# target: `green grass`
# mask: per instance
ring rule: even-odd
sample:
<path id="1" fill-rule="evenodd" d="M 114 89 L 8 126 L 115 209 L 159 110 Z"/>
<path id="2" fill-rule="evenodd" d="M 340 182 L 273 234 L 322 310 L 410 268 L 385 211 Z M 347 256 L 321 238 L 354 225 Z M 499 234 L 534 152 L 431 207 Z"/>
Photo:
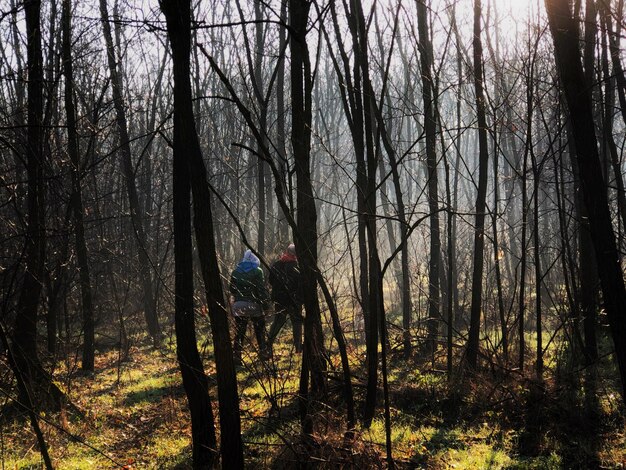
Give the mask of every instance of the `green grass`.
<path id="1" fill-rule="evenodd" d="M 398 355 L 390 355 L 388 376 L 391 396 L 391 438 L 394 457 L 401 468 L 429 468 L 554 469 L 595 462 L 612 468 L 626 459 L 626 442 L 621 400 L 612 380 L 603 380 L 599 388 L 602 426 L 596 439 L 575 418 L 581 394 L 575 394 L 572 404 L 563 402 L 552 374 L 559 367 L 567 366 L 564 351 L 551 344 L 546 353 L 546 363 L 549 367 L 545 401 L 538 404 L 542 419 L 535 450 L 531 452 L 524 449 L 523 443 L 532 402 L 530 383 L 514 375 L 501 381 L 497 388 L 491 375 L 480 376 L 459 390 L 448 383 L 443 362 L 430 371 L 431 364 L 400 360 Z M 99 354 L 95 377 L 73 376 L 68 388 L 71 400 L 85 413 L 84 417 L 68 416 L 67 429 L 115 461 L 118 467 L 125 465 L 143 469 L 190 469 L 191 457 L 190 426 L 186 400 L 172 344 L 156 351 L 149 347 L 133 349 L 130 362 L 118 364 L 116 351 Z M 340 396 L 340 381 L 330 381 L 330 403 L 319 407 L 315 439 L 319 445 L 313 450 L 302 449 L 297 401 L 301 355 L 293 353 L 287 324 L 276 347 L 272 364 L 262 363 L 252 348 L 237 372 L 246 463 L 251 468 L 266 468 L 294 450 L 300 452 L 319 452 L 319 460 L 350 459 L 358 469 L 385 459 L 385 432 L 381 392 L 376 417 L 369 429 L 356 427 L 356 440 L 348 445 L 344 443 L 344 404 Z M 104 456 L 49 426 L 43 425 L 44 433 L 57 469 L 115 468 L 114 464 Z M 3 428 L 3 464 L 6 469 L 40 469 L 42 463 L 28 422 L 12 422 Z M 364 400 L 364 350 L 361 346 L 351 348 L 349 358 L 354 378 L 357 413 Z M 218 416 L 211 343 L 205 343 L 204 360 L 210 382 L 214 416 Z M 615 374 L 614 366 L 606 360 L 601 365 L 603 378 Z M 59 367 L 58 382 L 67 386 L 65 370 Z M 333 367 L 340 372 L 339 356 L 332 353 Z M 525 336 L 530 347 L 534 347 L 534 335 L 530 333 Z M 60 415 L 47 416 L 56 423 L 62 423 Z M 532 361 L 532 348 L 527 358 Z"/>
<path id="2" fill-rule="evenodd" d="M 5 460 L 2 460 L 2 464 L 8 469 L 33 470 L 40 470 L 43 465 L 43 461 L 39 453 L 35 453 L 31 451 L 28 451 L 28 455 L 24 457 L 14 456 L 9 455 Z"/>
<path id="3" fill-rule="evenodd" d="M 562 458 L 554 452 L 552 452 L 547 456 L 543 456 L 532 458 L 520 458 L 507 466 L 506 469 L 517 470 L 559 470 L 563 468 Z"/>

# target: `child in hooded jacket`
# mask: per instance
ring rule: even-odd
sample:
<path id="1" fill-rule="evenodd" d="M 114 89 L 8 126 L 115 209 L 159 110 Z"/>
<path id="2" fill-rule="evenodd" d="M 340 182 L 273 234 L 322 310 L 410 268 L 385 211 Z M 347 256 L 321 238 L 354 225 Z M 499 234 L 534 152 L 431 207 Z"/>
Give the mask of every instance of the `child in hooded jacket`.
<path id="1" fill-rule="evenodd" d="M 278 260 L 270 268 L 269 281 L 272 288 L 271 298 L 274 302 L 276 314 L 268 335 L 268 340 L 270 351 L 274 341 L 285 323 L 288 315 L 292 323 L 293 339 L 296 353 L 302 352 L 302 329 L 303 323 L 301 293 L 301 278 L 294 244 L 290 244 Z"/>
<path id="2" fill-rule="evenodd" d="M 260 261 L 250 250 L 246 250 L 243 257 L 231 274 L 229 288 L 233 301 L 231 309 L 235 321 L 236 329 L 234 347 L 235 362 L 241 365 L 241 354 L 249 320 L 252 321 L 257 342 L 261 356 L 265 358 L 267 354 L 267 344 L 265 336 L 265 323 L 264 312 L 269 306 L 269 294 L 265 286 L 264 274 L 260 266 Z"/>

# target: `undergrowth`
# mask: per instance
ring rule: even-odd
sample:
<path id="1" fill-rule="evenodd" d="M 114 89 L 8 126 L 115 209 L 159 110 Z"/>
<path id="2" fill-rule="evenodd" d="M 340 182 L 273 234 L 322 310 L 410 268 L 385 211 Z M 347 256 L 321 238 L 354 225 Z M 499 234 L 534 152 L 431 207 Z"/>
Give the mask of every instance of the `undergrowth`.
<path id="1" fill-rule="evenodd" d="M 471 377 L 456 377 L 449 381 L 443 363 L 401 359 L 400 353 L 391 353 L 389 370 L 392 455 L 397 468 L 460 469 L 490 468 L 495 469 L 624 468 L 626 461 L 626 439 L 621 400 L 614 383 L 597 373 L 598 410 L 591 414 L 585 408 L 581 392 L 571 393 L 572 383 L 550 378 L 541 383 L 521 377 L 516 371 L 488 370 Z M 66 412 L 42 416 L 41 424 L 56 469 L 124 468 L 129 469 L 191 469 L 190 424 L 173 345 L 167 342 L 160 350 L 139 343 L 131 350 L 130 359 L 120 363 L 117 350 L 99 352 L 93 377 L 77 374 L 75 365 L 57 365 L 58 380 L 82 414 Z M 238 373 L 242 426 L 246 465 L 251 468 L 386 468 L 385 426 L 382 408 L 368 430 L 360 426 L 346 435 L 339 362 L 332 362 L 328 402 L 317 407 L 315 433 L 305 438 L 301 437 L 297 402 L 300 356 L 294 353 L 285 330 L 270 362 L 260 361 L 251 344 Z M 1 412 L 0 469 L 38 469 L 43 467 L 34 435 L 26 418 Z M 350 354 L 357 407 L 364 399 L 363 349 L 352 348 Z M 215 417 L 218 413 L 211 343 L 204 342 L 204 362 L 209 375 Z M 16 391 L 7 383 L 2 387 L 9 396 Z M 553 369 L 545 377 L 559 377 Z"/>

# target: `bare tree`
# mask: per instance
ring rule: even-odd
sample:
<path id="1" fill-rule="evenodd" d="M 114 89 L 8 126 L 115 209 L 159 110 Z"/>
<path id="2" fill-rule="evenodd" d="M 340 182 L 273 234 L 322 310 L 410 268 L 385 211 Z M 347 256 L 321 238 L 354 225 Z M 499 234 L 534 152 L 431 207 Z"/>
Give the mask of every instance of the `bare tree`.
<path id="1" fill-rule="evenodd" d="M 474 0 L 474 20 L 473 27 L 474 33 L 473 46 L 474 82 L 477 118 L 479 147 L 479 167 L 478 190 L 475 208 L 475 226 L 472 280 L 471 314 L 469 335 L 467 343 L 466 358 L 469 368 L 476 369 L 477 365 L 479 349 L 480 325 L 482 306 L 483 275 L 484 253 L 484 227 L 486 203 L 488 160 L 487 124 L 485 110 L 484 81 L 481 33 L 481 0 Z"/>
<path id="2" fill-rule="evenodd" d="M 292 129 L 291 140 L 293 149 L 297 187 L 297 196 L 296 200 L 297 216 L 296 250 L 301 263 L 302 281 L 307 287 L 304 291 L 303 298 L 306 314 L 304 325 L 304 347 L 299 391 L 301 398 L 301 416 L 303 429 L 307 434 L 313 431 L 311 418 L 308 407 L 312 400 L 322 397 L 326 392 L 326 381 L 325 377 L 326 363 L 324 357 L 325 352 L 320 309 L 317 293 L 318 278 L 316 273 L 318 256 L 317 245 L 317 214 L 311 179 L 311 138 L 313 78 L 306 37 L 310 3 L 297 0 L 289 0 L 291 36 L 290 34 L 291 64 L 290 72 L 292 111 Z"/>
<path id="3" fill-rule="evenodd" d="M 606 184 L 602 176 L 590 97 L 587 92 L 588 86 L 583 70 L 578 45 L 579 35 L 577 23 L 566 0 L 546 0 L 546 9 L 554 43 L 554 53 L 565 99 L 569 110 L 576 147 L 577 161 L 584 200 L 588 211 L 590 230 L 596 256 L 604 303 L 608 316 L 614 343 L 616 360 L 619 368 L 622 384 L 622 391 L 626 394 L 626 344 L 623 339 L 626 338 L 626 321 L 621 313 L 626 309 L 626 292 L 606 195 Z"/>
<path id="4" fill-rule="evenodd" d="M 13 351 L 16 371 L 18 369 L 25 386 L 19 390 L 21 394 L 29 394 L 29 397 L 21 396 L 24 403 L 38 404 L 42 402 L 49 402 L 54 407 L 59 407 L 62 395 L 42 366 L 38 357 L 37 338 L 37 316 L 44 277 L 44 268 L 46 253 L 45 220 L 45 191 L 43 174 L 44 166 L 44 130 L 42 125 L 43 107 L 43 78 L 41 40 L 41 3 L 37 0 L 28 0 L 24 5 L 26 19 L 28 84 L 27 89 L 27 128 L 26 135 L 27 213 L 25 239 L 25 269 L 16 309 L 16 319 L 13 334 Z"/>
<path id="5" fill-rule="evenodd" d="M 141 276 L 141 282 L 144 296 L 143 300 L 145 317 L 148 330 L 155 344 L 159 344 L 161 335 L 152 280 L 152 270 L 148 253 L 148 249 L 144 218 L 140 207 L 134 168 L 132 160 L 127 118 L 124 106 L 122 78 L 119 73 L 107 4 L 107 0 L 100 0 L 100 11 L 103 30 L 107 51 L 107 56 L 118 130 L 120 138 L 120 151 L 129 205 L 131 219 L 137 247 Z"/>
<path id="6" fill-rule="evenodd" d="M 73 69 L 71 47 L 71 0 L 64 0 L 62 16 L 63 30 L 63 47 L 65 90 L 64 104 L 67 117 L 68 137 L 68 152 L 70 156 L 72 167 L 72 193 L 71 198 L 72 210 L 74 218 L 75 246 L 79 268 L 79 275 L 82 300 L 83 320 L 83 331 L 84 339 L 83 343 L 82 364 L 83 370 L 94 371 L 94 320 L 91 283 L 89 269 L 88 254 L 85 239 L 83 198 L 81 184 L 81 167 L 78 143 L 73 92 Z"/>
<path id="7" fill-rule="evenodd" d="M 431 355 L 435 353 L 440 313 L 440 277 L 439 268 L 441 264 L 441 248 L 439 218 L 437 157 L 436 148 L 436 113 L 432 71 L 433 63 L 433 52 L 430 37 L 428 12 L 430 2 L 421 0 L 417 2 L 418 8 L 417 12 L 418 16 L 419 44 L 422 81 L 422 93 L 424 108 L 424 130 L 426 142 L 427 175 L 428 181 L 428 200 L 430 215 L 429 293 L 428 298 L 428 335 L 426 347 L 426 352 Z"/>
<path id="8" fill-rule="evenodd" d="M 211 200 L 206 174 L 196 130 L 193 112 L 190 77 L 190 46 L 191 38 L 190 2 L 181 0 L 162 1 L 161 6 L 166 17 L 174 64 L 175 96 L 175 161 L 181 158 L 181 189 L 193 192 L 194 225 L 210 318 L 216 360 L 220 419 L 220 433 L 222 464 L 225 468 L 243 468 L 243 450 L 240 425 L 238 392 L 228 325 L 228 312 L 226 311 L 215 246 Z M 196 417 L 199 421 L 198 426 L 210 424 L 204 421 L 203 413 L 208 403 L 205 388 L 189 383 L 188 396 L 198 394 L 205 398 L 199 400 Z M 186 335 L 179 340 L 192 342 L 189 352 L 193 358 L 197 353 L 192 321 L 187 320 Z M 189 211 L 189 198 L 181 197 L 180 211 Z M 196 374 L 203 370 L 199 358 L 190 364 Z M 190 258 L 190 233 L 183 241 Z M 186 218 L 183 228 L 190 227 L 190 213 Z M 210 448 L 205 450 L 204 458 L 208 460 Z M 187 176 L 187 188 L 182 187 Z M 204 439 L 201 444 L 209 444 Z M 207 433 L 201 428 L 197 431 Z M 191 281 L 191 273 L 187 273 Z"/>

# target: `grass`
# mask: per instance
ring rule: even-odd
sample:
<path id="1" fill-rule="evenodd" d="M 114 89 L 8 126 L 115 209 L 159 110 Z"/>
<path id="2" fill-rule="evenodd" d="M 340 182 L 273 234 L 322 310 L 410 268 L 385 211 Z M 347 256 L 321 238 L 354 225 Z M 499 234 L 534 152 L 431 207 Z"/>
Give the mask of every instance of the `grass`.
<path id="1" fill-rule="evenodd" d="M 444 364 L 407 362 L 392 353 L 389 363 L 393 456 L 399 468 L 514 469 L 544 469 L 598 467 L 617 468 L 626 461 L 626 430 L 621 402 L 613 381 L 603 378 L 615 372 L 610 363 L 605 364 L 600 375 L 599 399 L 600 410 L 592 429 L 587 428 L 591 421 L 581 416 L 580 394 L 561 395 L 563 387 L 553 379 L 559 360 L 559 350 L 550 348 L 550 367 L 545 388 L 538 392 L 530 382 L 515 375 L 503 377 L 479 376 L 462 384 L 449 384 L 443 372 Z M 116 350 L 98 354 L 95 376 L 91 377 L 70 373 L 59 365 L 56 378 L 85 416 L 48 415 L 48 419 L 62 427 L 64 432 L 42 422 L 42 427 L 57 469 L 119 468 L 136 469 L 191 469 L 191 434 L 186 402 L 172 344 L 157 350 L 144 345 L 131 350 L 131 361 L 119 364 Z M 296 397 L 301 356 L 293 352 L 286 327 L 271 365 L 261 362 L 251 346 L 238 373 L 241 414 L 246 464 L 252 468 L 293 468 L 297 463 L 314 462 L 316 468 L 374 468 L 385 465 L 385 427 L 381 409 L 369 429 L 356 428 L 353 442 L 345 443 L 342 399 L 338 383 L 331 381 L 329 407 L 320 407 L 313 447 L 301 441 Z M 0 414 L 2 420 L 0 469 L 40 469 L 42 462 L 28 421 L 13 420 Z M 363 349 L 355 347 L 350 353 L 357 405 L 363 403 Z M 205 366 L 211 378 L 215 374 L 211 348 L 209 344 L 204 351 Z M 215 382 L 211 380 L 214 415 L 217 416 Z M 67 433 L 77 436 L 88 445 L 71 440 Z"/>

